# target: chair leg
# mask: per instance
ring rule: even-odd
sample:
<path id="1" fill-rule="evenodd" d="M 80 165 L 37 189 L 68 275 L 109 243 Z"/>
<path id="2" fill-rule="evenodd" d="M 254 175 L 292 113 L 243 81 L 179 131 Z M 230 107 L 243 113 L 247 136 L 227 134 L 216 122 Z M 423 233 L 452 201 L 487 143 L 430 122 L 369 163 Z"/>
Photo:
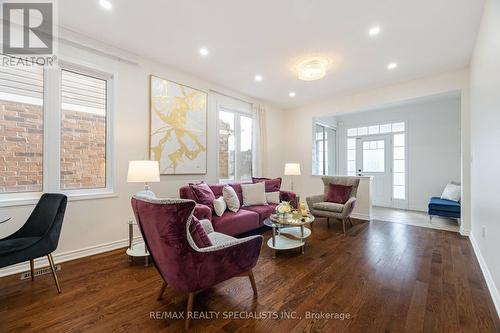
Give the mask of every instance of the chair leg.
<path id="1" fill-rule="evenodd" d="M 195 293 L 189 293 L 188 300 L 186 316 L 185 327 L 186 330 L 189 329 L 191 316 L 193 306 L 194 294 Z"/>
<path id="2" fill-rule="evenodd" d="M 350 224 L 352 228 L 353 226 L 353 225 L 351 217 L 349 215 L 348 220 Z"/>
<path id="3" fill-rule="evenodd" d="M 59 293 L 61 293 L 61 291 L 58 279 L 56 272 L 56 268 L 51 254 L 49 254 L 47 255 L 49 263 L 50 264 L 53 276 L 58 292 Z"/>
<path id="4" fill-rule="evenodd" d="M 347 219 L 343 218 L 342 221 L 342 225 L 343 233 L 345 234 L 346 233 L 345 220 Z"/>
<path id="5" fill-rule="evenodd" d="M 163 294 L 165 290 L 168 285 L 165 281 L 163 281 L 159 294 L 157 300 L 162 300 L 163 296 Z"/>
<path id="6" fill-rule="evenodd" d="M 253 273 L 253 272 L 251 269 L 248 273 L 248 275 L 250 282 L 251 283 L 254 295 L 257 295 L 257 288 Z"/>
<path id="7" fill-rule="evenodd" d="M 327 226 L 329 229 L 330 225 L 330 218 L 327 218 Z"/>
<path id="8" fill-rule="evenodd" d="M 30 266 L 31 280 L 34 281 L 34 259 L 30 259 Z"/>

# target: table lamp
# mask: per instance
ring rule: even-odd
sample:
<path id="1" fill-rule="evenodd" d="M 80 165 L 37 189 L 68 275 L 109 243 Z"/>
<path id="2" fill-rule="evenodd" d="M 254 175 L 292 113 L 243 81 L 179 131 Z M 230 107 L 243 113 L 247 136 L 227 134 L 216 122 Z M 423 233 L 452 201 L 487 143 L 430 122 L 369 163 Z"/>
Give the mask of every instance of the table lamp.
<path id="1" fill-rule="evenodd" d="M 300 166 L 300 164 L 298 163 L 287 163 L 285 164 L 284 175 L 289 176 L 291 176 L 291 188 L 292 192 L 294 191 L 293 182 L 293 176 L 296 176 L 301 175 Z"/>
<path id="2" fill-rule="evenodd" d="M 129 161 L 128 173 L 127 178 L 127 182 L 132 183 L 138 182 L 145 183 L 144 190 L 136 193 L 136 195 L 147 196 L 154 196 L 154 193 L 151 191 L 148 183 L 160 181 L 159 162 L 157 161 L 141 160 L 143 161 Z"/>

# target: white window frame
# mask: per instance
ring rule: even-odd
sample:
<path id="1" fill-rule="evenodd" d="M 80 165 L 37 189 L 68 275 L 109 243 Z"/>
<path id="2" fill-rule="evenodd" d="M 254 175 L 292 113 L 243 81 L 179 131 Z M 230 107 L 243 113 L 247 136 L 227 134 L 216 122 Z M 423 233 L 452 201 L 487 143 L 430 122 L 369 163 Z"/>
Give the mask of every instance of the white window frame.
<path id="1" fill-rule="evenodd" d="M 337 168 L 337 159 L 338 161 L 337 152 L 337 128 L 315 121 L 317 122 L 313 122 L 313 127 L 312 131 L 313 135 L 313 145 L 312 166 L 313 164 L 312 173 L 313 176 L 319 176 L 330 175 L 330 168 L 334 168 L 333 172 L 335 173 Z M 318 164 L 318 158 L 317 153 L 318 151 L 316 135 L 316 127 L 318 126 L 323 128 L 323 164 L 322 168 L 324 173 L 316 172 Z M 333 160 L 330 158 L 332 154 L 330 144 L 331 146 L 330 137 L 325 141 L 325 133 L 329 130 L 335 133 L 334 138 L 334 142 L 333 147 L 334 151 Z"/>
<path id="2" fill-rule="evenodd" d="M 240 117 L 243 116 L 252 119 L 253 124 L 252 133 L 252 176 L 254 176 L 255 170 L 255 145 L 256 141 L 255 138 L 256 132 L 255 130 L 256 126 L 255 122 L 256 120 L 255 116 L 251 113 L 233 109 L 222 105 L 217 105 L 216 111 L 217 117 L 217 124 L 216 128 L 217 138 L 217 152 L 216 156 L 217 164 L 217 178 L 218 182 L 227 183 L 250 180 L 252 179 L 241 179 L 240 173 L 238 169 L 238 162 L 241 157 L 240 146 L 241 134 Z M 221 179 L 220 176 L 219 153 L 219 129 L 220 131 L 219 122 L 219 112 L 221 111 L 234 114 L 235 147 L 234 174 L 234 179 Z"/>
<path id="3" fill-rule="evenodd" d="M 74 62 L 59 60 L 59 67 L 45 67 L 43 73 L 44 80 L 43 103 L 43 167 L 42 192 L 13 192 L 0 194 L 0 207 L 31 205 L 37 203 L 42 194 L 49 192 L 66 194 L 70 201 L 77 200 L 94 199 L 112 197 L 116 197 L 116 176 L 114 150 L 115 145 L 114 134 L 114 103 L 116 74 L 101 70 L 89 65 L 81 65 Z M 106 122 L 106 186 L 102 188 L 76 189 L 60 190 L 61 118 L 62 114 L 61 103 L 61 87 L 62 69 L 102 79 L 107 81 Z"/>

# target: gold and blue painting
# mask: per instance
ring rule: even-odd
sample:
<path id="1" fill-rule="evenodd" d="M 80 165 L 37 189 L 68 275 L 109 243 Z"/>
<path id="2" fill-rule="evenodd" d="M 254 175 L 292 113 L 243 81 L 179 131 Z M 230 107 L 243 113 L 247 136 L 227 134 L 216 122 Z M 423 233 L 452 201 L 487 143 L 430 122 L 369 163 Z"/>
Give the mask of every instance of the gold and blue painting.
<path id="1" fill-rule="evenodd" d="M 207 154 L 206 150 L 207 140 L 206 128 L 207 124 L 207 93 L 187 86 L 166 80 L 152 75 L 150 79 L 150 106 L 151 110 L 150 139 L 150 159 L 159 161 L 161 174 L 166 175 L 199 174 L 206 174 L 207 164 Z"/>

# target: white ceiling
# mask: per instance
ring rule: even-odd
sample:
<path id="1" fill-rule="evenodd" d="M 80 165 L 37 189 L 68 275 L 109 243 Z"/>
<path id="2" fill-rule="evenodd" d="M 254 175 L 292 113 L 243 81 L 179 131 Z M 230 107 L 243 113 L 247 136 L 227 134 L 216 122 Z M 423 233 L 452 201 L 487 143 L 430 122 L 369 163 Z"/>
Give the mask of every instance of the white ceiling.
<path id="1" fill-rule="evenodd" d="M 169 65 L 238 92 L 274 103 L 285 108 L 295 107 L 336 94 L 383 85 L 468 66 L 481 16 L 484 0 L 210 0 L 111 0 L 114 9 L 107 11 L 98 6 L 98 0 L 65 0 L 58 3 L 62 26 L 112 45 Z M 299 81 L 291 68 L 298 58 L 308 55 L 325 55 L 335 63 L 323 80 L 308 82 Z M 378 24 L 383 30 L 377 38 L 368 38 L 368 28 Z M 198 52 L 200 47 L 207 47 L 211 54 L 204 59 Z M 399 68 L 391 72 L 386 69 L 387 63 L 397 61 Z M 255 74 L 261 74 L 265 79 L 259 83 L 254 81 Z M 293 99 L 288 96 L 289 91 L 295 91 L 298 95 Z"/>

